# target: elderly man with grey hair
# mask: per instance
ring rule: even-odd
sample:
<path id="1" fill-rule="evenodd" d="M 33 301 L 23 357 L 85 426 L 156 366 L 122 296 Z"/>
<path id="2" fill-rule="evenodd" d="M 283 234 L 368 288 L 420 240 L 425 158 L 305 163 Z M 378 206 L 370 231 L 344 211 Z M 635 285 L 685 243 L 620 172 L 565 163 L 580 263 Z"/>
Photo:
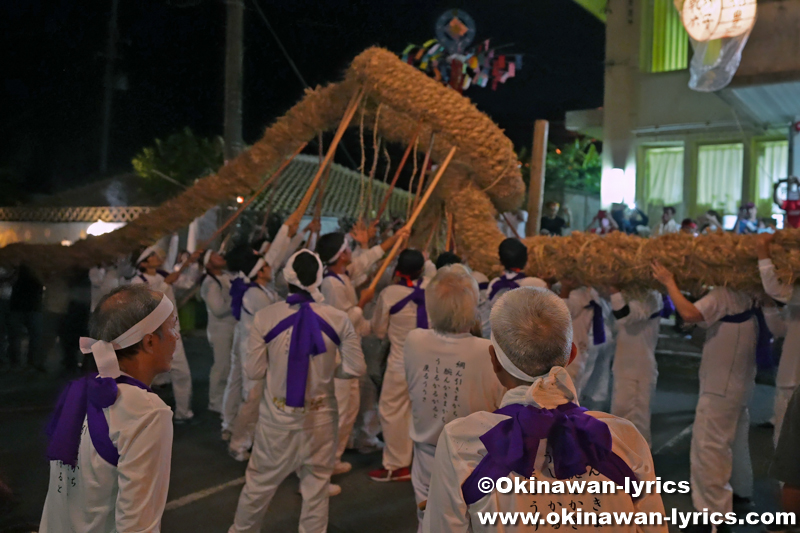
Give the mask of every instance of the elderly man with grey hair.
<path id="1" fill-rule="evenodd" d="M 437 440 L 446 423 L 479 411 L 493 411 L 499 406 L 505 390 L 495 376 L 488 356 L 489 340 L 473 336 L 470 331 L 478 320 L 479 288 L 469 269 L 459 263 L 440 268 L 428 285 L 425 294 L 425 303 L 432 329 L 415 329 L 408 334 L 404 348 L 405 374 L 409 389 L 412 414 L 411 436 L 414 448 L 411 476 L 417 504 L 427 499 Z M 420 532 L 422 525 L 422 512 L 418 511 Z"/>
<path id="2" fill-rule="evenodd" d="M 654 524 L 653 514 L 665 515 L 661 496 L 655 491 L 600 493 L 604 483 L 623 487 L 629 477 L 631 487 L 642 487 L 641 482 L 656 481 L 652 458 L 647 443 L 631 422 L 603 413 L 586 411 L 578 405 L 574 384 L 565 368 L 575 357 L 577 350 L 572 340 L 572 325 L 569 311 L 562 299 L 548 290 L 534 287 L 524 287 L 506 292 L 495 304 L 491 314 L 492 336 L 488 352 L 495 375 L 508 390 L 502 400 L 500 409 L 494 412 L 478 412 L 448 423 L 439 436 L 422 531 L 431 532 L 498 531 L 497 525 L 483 524 L 477 513 L 527 513 L 539 530 L 554 530 L 570 523 L 544 523 L 549 514 L 570 515 L 577 528 L 592 528 L 606 524 L 613 531 L 667 532 L 667 525 L 617 524 L 613 513 L 647 513 L 646 524 Z M 527 489 L 535 476 L 536 493 L 493 490 L 500 478 L 510 478 L 513 487 L 522 484 Z M 566 490 L 563 479 L 584 484 L 583 488 Z"/>
<path id="3" fill-rule="evenodd" d="M 174 306 L 168 297 L 143 285 L 118 287 L 100 300 L 90 319 L 89 329 L 94 338 L 80 338 L 81 351 L 93 354 L 98 371 L 70 383 L 60 398 L 47 431 L 50 437 L 47 456 L 50 461 L 50 480 L 39 532 L 82 532 L 139 531 L 158 532 L 168 493 L 173 432 L 171 410 L 149 387 L 156 375 L 169 371 L 179 334 Z"/>

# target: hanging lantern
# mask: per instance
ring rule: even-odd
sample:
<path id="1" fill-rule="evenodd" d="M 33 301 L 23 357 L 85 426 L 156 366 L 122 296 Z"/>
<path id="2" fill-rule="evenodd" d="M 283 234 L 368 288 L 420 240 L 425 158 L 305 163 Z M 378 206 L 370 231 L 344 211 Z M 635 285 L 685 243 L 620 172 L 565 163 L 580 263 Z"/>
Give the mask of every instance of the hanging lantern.
<path id="1" fill-rule="evenodd" d="M 684 0 L 682 11 L 682 22 L 688 33 L 695 41 L 704 42 L 725 38 L 735 37 L 748 31 L 753 25 L 755 21 L 757 5 L 757 0 Z"/>

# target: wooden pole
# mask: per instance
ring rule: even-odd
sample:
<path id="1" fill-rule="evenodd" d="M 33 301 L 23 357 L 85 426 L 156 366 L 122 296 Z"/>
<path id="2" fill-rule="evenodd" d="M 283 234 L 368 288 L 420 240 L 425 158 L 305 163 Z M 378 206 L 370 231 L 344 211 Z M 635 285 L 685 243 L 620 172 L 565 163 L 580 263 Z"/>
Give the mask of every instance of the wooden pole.
<path id="1" fill-rule="evenodd" d="M 528 193 L 528 219 L 526 225 L 526 236 L 537 236 L 540 231 L 545 178 L 545 167 L 549 128 L 549 122 L 545 120 L 535 120 L 533 146 L 530 164 L 531 168 L 530 181 Z"/>
<path id="2" fill-rule="evenodd" d="M 428 187 L 419 204 L 408 221 L 406 223 L 404 227 L 410 230 L 436 187 L 444 172 L 450 163 L 456 151 L 455 145 L 451 149 L 448 155 L 442 164 L 433 180 Z M 403 244 L 403 239 L 397 241 L 392 249 L 375 275 L 372 282 L 369 287 L 369 291 L 374 291 L 375 288 L 391 262 L 397 254 Z"/>
<path id="3" fill-rule="evenodd" d="M 401 172 L 402 171 L 417 140 L 422 126 L 422 121 L 420 121 L 412 137 L 411 141 L 407 147 L 394 175 L 390 185 L 375 217 L 379 221 L 387 206 L 397 182 Z"/>
<path id="4" fill-rule="evenodd" d="M 240 206 L 238 210 L 221 226 L 213 233 L 211 237 L 203 242 L 197 249 L 205 249 L 212 242 L 243 213 L 246 208 L 269 186 L 275 181 L 301 151 L 306 147 L 307 143 L 303 143 L 295 151 L 289 159 L 285 160 L 277 170 L 268 178 L 262 184 L 256 192 L 252 194 L 250 198 Z"/>
<path id="5" fill-rule="evenodd" d="M 286 224 L 288 226 L 295 224 L 299 224 L 300 220 L 307 209 L 310 203 L 315 190 L 325 169 L 330 163 L 335 153 L 337 147 L 342 137 L 354 115 L 363 96 L 365 91 L 361 87 L 352 97 L 347 107 L 334 137 L 329 147 L 323 162 L 319 167 L 309 187 L 295 212 L 287 219 Z"/>
<path id="6" fill-rule="evenodd" d="M 423 189 L 427 172 L 427 169 L 434 144 L 435 138 L 435 133 L 432 133 L 431 136 L 428 149 L 426 152 L 420 174 L 418 186 L 416 191 L 412 208 L 412 212 L 417 207 L 420 195 L 420 193 Z"/>

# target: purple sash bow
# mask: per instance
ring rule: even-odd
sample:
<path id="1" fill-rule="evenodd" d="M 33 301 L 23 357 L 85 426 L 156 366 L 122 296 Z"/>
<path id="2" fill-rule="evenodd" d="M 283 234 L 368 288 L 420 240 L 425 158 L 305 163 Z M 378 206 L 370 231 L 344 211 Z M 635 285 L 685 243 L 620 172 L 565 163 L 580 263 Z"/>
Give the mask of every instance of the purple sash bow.
<path id="1" fill-rule="evenodd" d="M 772 343 L 773 337 L 768 327 L 762 309 L 755 307 L 738 314 L 726 316 L 719 320 L 726 323 L 743 323 L 755 316 L 758 326 L 758 330 L 756 350 L 756 361 L 759 368 L 768 369 L 774 367 L 774 361 L 772 355 Z"/>
<path id="2" fill-rule="evenodd" d="M 152 393 L 151 389 L 136 379 L 123 375 L 117 378 L 98 378 L 97 372 L 71 382 L 59 398 L 51 420 L 45 431 L 50 439 L 47 451 L 48 460 L 57 461 L 76 467 L 84 419 L 86 419 L 91 440 L 96 451 L 104 460 L 114 466 L 118 465 L 119 455 L 109 435 L 109 426 L 102 409 L 112 406 L 117 398 L 118 382 L 138 387 Z"/>
<path id="3" fill-rule="evenodd" d="M 410 301 L 417 305 L 417 311 L 416 328 L 428 329 L 428 319 L 425 304 L 425 291 L 421 287 L 422 279 L 419 279 L 416 284 L 412 287 L 412 292 L 407 296 L 396 303 L 389 310 L 389 314 L 393 315 L 403 310 Z M 402 287 L 407 285 L 401 283 Z"/>
<path id="4" fill-rule="evenodd" d="M 525 278 L 525 274 L 521 272 L 517 272 L 510 279 L 504 275 L 496 279 L 492 285 L 491 283 L 491 290 L 489 296 L 489 300 L 493 300 L 496 295 L 502 290 L 509 289 L 517 289 L 520 285 L 516 282 Z"/>
<path id="5" fill-rule="evenodd" d="M 601 306 L 592 299 L 586 307 L 586 309 L 592 308 L 593 312 L 593 341 L 594 345 L 599 345 L 606 342 L 606 337 L 604 325 L 603 311 Z"/>
<path id="6" fill-rule="evenodd" d="M 269 343 L 287 329 L 292 328 L 287 368 L 286 399 L 286 405 L 292 407 L 304 407 L 306 389 L 310 361 L 310 357 L 324 353 L 327 349 L 322 333 L 328 336 L 332 342 L 338 346 L 341 342 L 334 329 L 311 308 L 312 299 L 308 294 L 296 293 L 289 296 L 286 301 L 290 305 L 300 304 L 298 312 L 287 317 L 280 322 L 264 337 L 265 342 Z"/>
<path id="7" fill-rule="evenodd" d="M 634 472 L 612 449 L 611 433 L 606 424 L 587 414 L 585 409 L 569 402 L 554 409 L 537 408 L 531 405 L 511 404 L 494 412 L 509 416 L 479 438 L 488 452 L 462 485 L 462 493 L 466 504 L 471 505 L 487 495 L 479 489 L 479 481 L 486 476 L 495 481 L 514 472 L 526 478 L 532 477 L 540 440 L 547 439 L 548 448 L 552 454 L 555 478 L 562 480 L 585 474 L 587 467 L 592 467 L 618 485 L 624 485 L 625 478 L 637 479 Z"/>
<path id="8" fill-rule="evenodd" d="M 248 282 L 241 278 L 238 277 L 232 280 L 229 293 L 232 299 L 231 302 L 231 308 L 232 314 L 236 320 L 241 320 L 241 313 L 243 309 L 243 298 L 248 289 L 252 287 L 258 287 L 258 284 L 254 282 Z M 246 312 L 250 313 L 245 309 Z"/>

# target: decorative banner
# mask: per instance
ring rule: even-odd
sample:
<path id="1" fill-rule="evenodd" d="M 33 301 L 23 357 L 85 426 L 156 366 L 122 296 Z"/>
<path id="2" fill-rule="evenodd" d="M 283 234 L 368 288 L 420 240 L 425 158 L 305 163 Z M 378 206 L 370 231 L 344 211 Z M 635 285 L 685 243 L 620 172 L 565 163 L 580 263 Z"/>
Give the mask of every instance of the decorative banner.
<path id="1" fill-rule="evenodd" d="M 691 37 L 697 41 L 703 42 L 739 36 L 751 29 L 755 21 L 757 6 L 757 0 L 685 0 L 681 12 L 682 23 Z"/>
<path id="2" fill-rule="evenodd" d="M 491 48 L 489 39 L 462 53 L 452 53 L 436 39 L 431 39 L 420 46 L 409 44 L 401 55 L 403 61 L 419 69 L 429 76 L 461 93 L 473 85 L 485 88 L 491 81 L 492 90 L 496 90 L 498 84 L 516 76 L 517 72 L 522 68 L 522 54 L 513 55 L 499 54 Z"/>
<path id="3" fill-rule="evenodd" d="M 435 31 L 438 41 L 442 43 L 446 49 L 451 54 L 463 53 L 471 45 L 476 33 L 476 27 L 474 21 L 470 15 L 465 12 L 458 9 L 451 9 L 442 14 L 436 22 Z"/>

